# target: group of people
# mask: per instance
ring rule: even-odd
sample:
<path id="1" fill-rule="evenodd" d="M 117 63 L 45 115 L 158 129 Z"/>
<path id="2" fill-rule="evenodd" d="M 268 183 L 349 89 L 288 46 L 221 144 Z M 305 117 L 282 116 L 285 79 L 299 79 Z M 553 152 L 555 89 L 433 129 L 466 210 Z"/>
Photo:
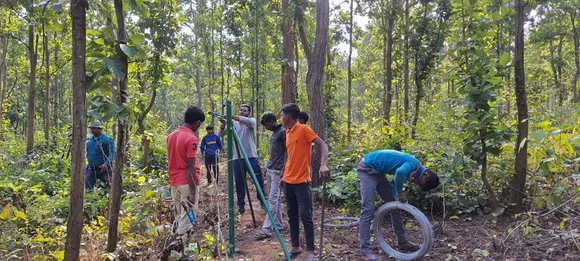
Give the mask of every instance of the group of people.
<path id="1" fill-rule="evenodd" d="M 320 174 L 325 178 L 328 174 L 328 146 L 307 124 L 308 114 L 300 111 L 298 104 L 291 103 L 283 105 L 280 111 L 280 121 L 275 113 L 267 112 L 262 115 L 260 123 L 266 129 L 272 132 L 269 142 L 269 158 L 266 165 L 266 173 L 269 185 L 268 204 L 275 221 L 275 225 L 281 230 L 289 229 L 291 245 L 290 255 L 294 257 L 302 252 L 300 245 L 300 221 L 303 226 L 305 237 L 307 260 L 317 260 L 314 250 L 314 231 L 311 185 L 311 159 L 312 145 L 316 144 L 321 150 Z M 195 133 L 205 120 L 205 113 L 199 108 L 191 105 L 185 112 L 184 123 L 167 137 L 168 166 L 175 218 L 172 229 L 174 239 L 171 243 L 179 252 L 189 241 L 193 226 L 188 209 L 196 209 L 199 201 L 200 167 L 198 160 L 198 148 L 202 151 L 207 171 L 208 184 L 212 184 L 212 178 L 218 183 L 219 171 L 217 165 L 218 153 L 223 150 L 221 138 L 226 134 L 227 122 L 222 118 L 218 137 L 211 126 L 206 127 L 207 134 L 200 143 Z M 439 177 L 432 171 L 423 167 L 415 157 L 397 150 L 379 150 L 365 155 L 360 161 L 357 168 L 361 193 L 361 212 L 359 233 L 361 254 L 365 260 L 378 260 L 372 251 L 370 243 L 371 222 L 375 211 L 375 191 L 386 202 L 397 200 L 406 201 L 404 183 L 410 180 L 425 192 L 439 186 Z M 264 191 L 264 182 L 255 143 L 256 119 L 251 117 L 251 106 L 245 104 L 240 106 L 238 115 L 233 116 L 233 129 L 238 135 L 245 154 L 234 143 L 233 154 L 233 165 L 238 211 L 241 215 L 245 213 L 246 179 L 247 169 L 244 156 L 246 157 L 258 181 L 258 186 Z M 86 186 L 90 189 L 94 186 L 96 178 L 107 182 L 110 178 L 111 161 L 115 154 L 114 142 L 110 137 L 101 133 L 102 126 L 98 123 L 90 125 L 93 136 L 87 139 L 87 157 L 89 161 L 86 177 Z M 399 250 L 415 251 L 420 248 L 406 239 L 401 213 L 395 210 L 391 214 Z M 265 218 L 260 232 L 253 236 L 258 240 L 262 240 L 272 237 L 274 233 L 273 225 L 269 218 Z M 289 227 L 283 221 L 280 194 L 280 184 L 283 184 Z M 395 175 L 390 182 L 386 174 Z"/>

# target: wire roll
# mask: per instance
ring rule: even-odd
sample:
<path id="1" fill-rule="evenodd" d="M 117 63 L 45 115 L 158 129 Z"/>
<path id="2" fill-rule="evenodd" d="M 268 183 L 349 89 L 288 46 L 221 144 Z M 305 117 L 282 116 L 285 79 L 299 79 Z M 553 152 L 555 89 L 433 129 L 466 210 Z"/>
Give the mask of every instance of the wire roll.
<path id="1" fill-rule="evenodd" d="M 394 201 L 383 204 L 375 213 L 375 217 L 373 221 L 373 232 L 377 241 L 384 252 L 386 252 L 389 256 L 398 260 L 417 260 L 423 257 L 431 248 L 433 240 L 433 231 L 432 226 L 428 218 L 417 208 L 409 204 Z M 419 223 L 423 234 L 423 241 L 418 251 L 411 253 L 403 253 L 396 250 L 387 243 L 381 232 L 381 227 L 385 218 L 390 218 L 389 212 L 399 209 L 412 215 L 415 220 Z"/>

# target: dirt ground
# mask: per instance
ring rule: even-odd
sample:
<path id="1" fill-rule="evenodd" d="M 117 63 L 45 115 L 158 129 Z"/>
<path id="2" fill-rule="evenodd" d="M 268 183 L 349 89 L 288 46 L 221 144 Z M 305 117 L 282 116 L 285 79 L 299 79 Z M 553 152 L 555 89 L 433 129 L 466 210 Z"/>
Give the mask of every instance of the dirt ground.
<path id="1" fill-rule="evenodd" d="M 513 214 L 505 213 L 497 218 L 491 215 L 447 216 L 443 221 L 441 214 L 433 214 L 429 213 L 434 232 L 434 238 L 431 250 L 421 260 L 503 260 L 507 261 L 526 260 L 580 260 L 580 205 L 571 200 L 568 204 L 564 204 L 556 210 L 542 210 L 529 216 L 525 214 L 514 218 Z M 236 216 L 236 254 L 233 260 L 284 260 L 284 254 L 276 236 L 260 241 L 254 241 L 254 235 L 260 232 L 262 223 L 267 213 L 260 208 L 255 196 L 255 187 L 250 184 L 250 192 L 257 224 L 254 226 L 247 199 L 245 214 Z M 203 232 L 220 230 L 221 243 L 228 245 L 227 192 L 227 175 L 223 172 L 218 186 L 208 186 L 203 168 L 200 204 L 201 212 L 199 216 L 197 234 L 194 238 L 201 238 Z M 346 229 L 324 228 L 324 250 L 320 260 L 363 260 L 359 252 L 358 226 Z M 405 218 L 408 239 L 413 242 L 422 242 L 422 235 L 417 224 Z M 314 202 L 315 245 L 318 251 L 320 240 L 320 227 L 321 209 L 320 202 Z M 373 237 L 371 241 L 375 254 L 382 260 L 395 260 L 384 253 Z M 325 219 L 341 216 L 339 206 L 325 206 Z M 383 235 L 388 241 L 393 241 L 393 229 L 385 229 Z M 288 230 L 282 232 L 282 236 L 288 249 L 290 248 L 290 238 Z M 303 260 L 306 256 L 304 252 L 293 260 Z M 283 202 L 283 214 L 286 221 L 285 206 Z M 391 228 L 390 224 L 383 224 L 383 227 Z M 219 215 L 216 213 L 219 201 Z M 221 166 L 222 171 L 227 166 Z"/>
<path id="2" fill-rule="evenodd" d="M 453 217 L 441 222 L 441 215 L 434 217 L 435 221 L 431 220 L 434 230 L 435 236 L 432 248 L 422 260 L 576 260 L 580 260 L 580 208 L 571 202 L 569 206 L 565 206 L 546 215 L 547 211 L 533 214 L 531 218 L 523 215 L 515 219 L 507 213 L 497 218 L 490 215 L 476 215 Z M 256 227 L 254 227 L 248 205 L 245 214 L 236 216 L 236 254 L 234 260 L 284 260 L 283 251 L 276 237 L 258 241 L 254 241 L 254 235 L 260 232 L 261 225 L 267 214 L 261 209 L 256 201 L 253 185 L 250 185 L 256 220 Z M 358 227 L 344 229 L 324 228 L 324 253 L 320 260 L 363 260 L 359 253 Z M 202 184 L 202 203 L 211 202 L 218 198 L 222 202 L 220 218 L 224 241 L 227 245 L 227 188 L 224 178 L 218 188 L 220 196 L 215 197 L 216 189 Z M 320 223 L 321 211 L 320 202 L 315 202 L 314 214 L 316 249 L 320 243 Z M 380 260 L 392 260 L 379 247 L 373 237 L 372 242 L 373 248 Z M 326 206 L 325 218 L 341 216 L 340 210 L 335 206 Z M 413 235 L 413 229 L 407 226 L 409 240 L 416 242 L 422 241 L 421 236 Z M 283 230 L 282 235 L 288 248 L 290 247 L 289 232 Z M 293 260 L 304 260 L 304 253 Z M 383 236 L 391 237 L 388 231 Z M 201 220 L 201 226 L 208 221 Z M 521 223 L 529 218 L 529 223 Z M 216 219 L 212 213 L 211 218 Z M 284 219 L 286 220 L 284 208 Z"/>

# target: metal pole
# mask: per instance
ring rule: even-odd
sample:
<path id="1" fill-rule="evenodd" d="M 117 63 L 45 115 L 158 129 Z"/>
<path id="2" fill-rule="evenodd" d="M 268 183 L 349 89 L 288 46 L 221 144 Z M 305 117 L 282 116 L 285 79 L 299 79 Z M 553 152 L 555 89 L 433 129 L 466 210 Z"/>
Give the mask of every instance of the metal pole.
<path id="1" fill-rule="evenodd" d="M 233 156 L 233 133 L 232 110 L 231 101 L 228 100 L 226 103 L 227 119 L 227 145 L 228 167 L 228 205 L 229 227 L 230 256 L 233 258 L 235 255 L 235 231 L 234 192 L 233 162 L 232 160 Z"/>
<path id="2" fill-rule="evenodd" d="M 323 249 L 324 247 L 323 242 L 324 224 L 325 206 L 325 202 L 326 182 L 326 177 L 322 177 L 323 179 L 322 198 L 322 203 L 321 205 L 322 209 L 320 227 L 320 243 L 319 250 L 320 252 L 319 255 L 321 259 L 323 255 Z"/>
<path id="3" fill-rule="evenodd" d="M 279 230 L 276 224 L 275 219 L 270 210 L 269 206 L 266 201 L 264 194 L 261 188 L 254 172 L 252 168 L 249 160 L 246 153 L 242 147 L 241 151 L 244 157 L 244 160 L 255 186 L 258 193 L 261 201 L 269 217 L 273 227 L 281 246 L 284 253 L 287 261 L 291 261 L 290 255 L 286 247 L 283 239 Z M 241 142 L 236 132 L 232 132 L 237 146 L 241 146 Z"/>

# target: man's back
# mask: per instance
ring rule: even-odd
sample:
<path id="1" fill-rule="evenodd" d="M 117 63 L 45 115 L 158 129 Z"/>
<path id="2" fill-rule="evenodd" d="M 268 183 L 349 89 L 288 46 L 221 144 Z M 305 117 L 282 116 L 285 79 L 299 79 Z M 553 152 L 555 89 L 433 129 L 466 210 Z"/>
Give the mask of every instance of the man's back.
<path id="1" fill-rule="evenodd" d="M 200 170 L 196 155 L 198 147 L 198 141 L 191 129 L 184 127 L 180 127 L 168 135 L 167 142 L 168 162 L 170 178 L 170 182 L 172 186 L 188 184 L 187 173 L 188 169 L 187 162 L 187 158 L 196 158 L 196 173 L 195 180 L 196 184 L 199 184 L 199 175 Z"/>

